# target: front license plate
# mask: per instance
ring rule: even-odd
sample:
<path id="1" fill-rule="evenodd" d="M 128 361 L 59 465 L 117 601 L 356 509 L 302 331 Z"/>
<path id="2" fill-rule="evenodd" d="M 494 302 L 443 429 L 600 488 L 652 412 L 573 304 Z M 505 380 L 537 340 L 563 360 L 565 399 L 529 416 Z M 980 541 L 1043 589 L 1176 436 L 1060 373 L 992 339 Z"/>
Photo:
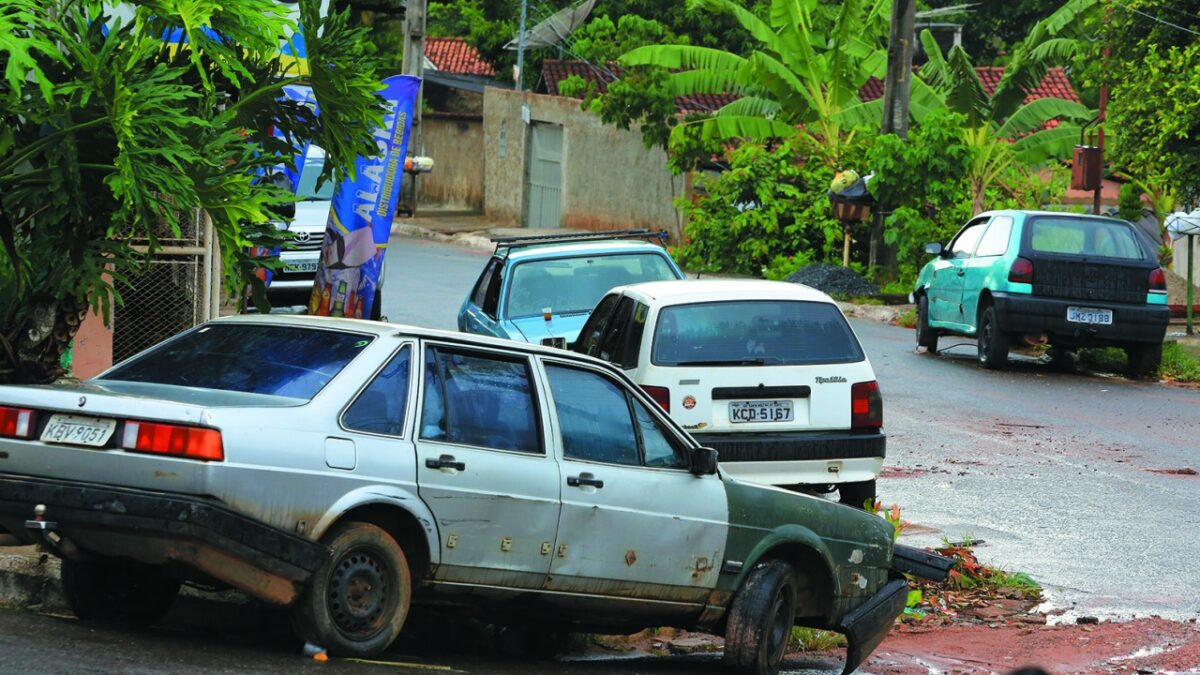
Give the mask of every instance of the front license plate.
<path id="1" fill-rule="evenodd" d="M 794 419 L 792 400 L 774 400 L 772 401 L 734 401 L 729 403 L 729 418 L 732 423 L 768 422 L 788 422 Z"/>
<path id="2" fill-rule="evenodd" d="M 1067 309 L 1067 321 L 1072 322 L 1090 324 L 1110 325 L 1113 324 L 1113 315 L 1112 310 L 1105 309 L 1069 306 Z"/>
<path id="3" fill-rule="evenodd" d="M 52 416 L 41 435 L 41 440 L 45 442 L 91 446 L 100 447 L 106 444 L 114 432 L 117 420 L 57 414 Z"/>
<path id="4" fill-rule="evenodd" d="M 290 262 L 284 264 L 284 272 L 293 273 L 301 273 L 316 272 L 318 265 L 318 261 L 312 261 Z"/>

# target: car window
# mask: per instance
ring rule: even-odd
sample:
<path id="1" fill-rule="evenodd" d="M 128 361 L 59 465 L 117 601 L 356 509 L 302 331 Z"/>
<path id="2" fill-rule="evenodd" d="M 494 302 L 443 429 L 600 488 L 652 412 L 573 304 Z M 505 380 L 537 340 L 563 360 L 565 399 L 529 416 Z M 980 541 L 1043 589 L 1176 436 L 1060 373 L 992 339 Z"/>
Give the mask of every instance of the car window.
<path id="1" fill-rule="evenodd" d="M 982 218 L 971 222 L 960 231 L 950 245 L 950 251 L 953 258 L 962 258 L 969 257 L 973 252 L 975 247 L 984 231 L 984 226 L 987 222 L 987 218 Z"/>
<path id="2" fill-rule="evenodd" d="M 649 467 L 664 468 L 680 468 L 685 469 L 689 467 L 687 452 L 675 442 L 669 434 L 663 430 L 661 425 L 640 401 L 632 400 L 637 427 L 642 443 L 644 459 L 644 464 Z"/>
<path id="3" fill-rule="evenodd" d="M 493 257 L 488 263 L 485 268 L 472 291 L 471 298 L 471 303 L 481 308 L 484 306 L 486 297 L 494 274 L 495 268 L 500 261 Z"/>
<path id="4" fill-rule="evenodd" d="M 616 308 L 600 343 L 597 357 L 625 367 L 633 367 L 622 360 L 626 355 L 626 344 L 633 317 L 633 313 L 635 302 L 632 298 L 623 297 Z"/>
<path id="5" fill-rule="evenodd" d="M 649 281 L 676 279 L 676 273 L 662 255 L 655 253 L 637 253 L 537 260 L 517 264 L 513 267 L 505 314 L 510 319 L 541 315 L 548 306 L 555 315 L 590 312 L 607 292 L 618 286 Z"/>
<path id="6" fill-rule="evenodd" d="M 1008 216 L 997 216 L 992 220 L 980 241 L 975 253 L 975 257 L 984 257 L 1001 256 L 1007 253 L 1013 223 L 1013 219 Z"/>
<path id="7" fill-rule="evenodd" d="M 282 396 L 307 400 L 312 398 L 373 340 L 373 335 L 292 326 L 237 323 L 218 323 L 205 325 L 162 344 L 117 366 L 102 376 L 101 380 L 140 382 Z"/>
<path id="8" fill-rule="evenodd" d="M 610 380 L 592 372 L 552 365 L 547 367 L 551 392 L 554 399 L 563 446 L 564 458 L 629 465 L 640 465 L 637 434 L 632 423 L 629 401 L 626 392 Z"/>
<path id="9" fill-rule="evenodd" d="M 651 353 L 651 363 L 663 366 L 685 366 L 800 365 L 822 363 L 847 363 L 863 361 L 862 349 L 838 307 L 828 302 L 767 300 L 738 300 L 688 304 L 665 307 L 658 314 Z"/>
<path id="10" fill-rule="evenodd" d="M 607 328 L 609 319 L 622 296 L 618 294 L 611 294 L 604 297 L 597 306 L 582 329 L 577 340 L 578 345 L 576 351 L 590 355 L 595 356 L 599 347 L 599 342 Z"/>
<path id="11" fill-rule="evenodd" d="M 537 453 L 542 452 L 538 407 L 533 394 L 529 365 L 526 359 L 448 350 L 436 346 L 426 349 L 423 405 L 420 435 L 423 440 L 440 441 L 501 450 Z"/>
<path id="12" fill-rule="evenodd" d="M 479 305 L 484 313 L 492 319 L 496 319 L 498 314 L 498 307 L 501 290 L 503 284 L 504 266 L 504 261 L 498 259 L 494 259 L 490 276 L 486 283 L 487 287 L 482 299 L 482 304 Z"/>
<path id="13" fill-rule="evenodd" d="M 1028 228 L 1029 247 L 1036 252 L 1086 256 L 1100 256 L 1136 260 L 1145 259 L 1145 254 L 1132 227 L 1123 221 L 1087 219 L 1067 216 L 1040 216 L 1033 219 Z"/>
<path id="14" fill-rule="evenodd" d="M 373 379 L 346 411 L 342 420 L 343 426 L 351 430 L 399 436 L 403 435 L 408 396 L 410 363 L 410 346 L 404 346 Z"/>

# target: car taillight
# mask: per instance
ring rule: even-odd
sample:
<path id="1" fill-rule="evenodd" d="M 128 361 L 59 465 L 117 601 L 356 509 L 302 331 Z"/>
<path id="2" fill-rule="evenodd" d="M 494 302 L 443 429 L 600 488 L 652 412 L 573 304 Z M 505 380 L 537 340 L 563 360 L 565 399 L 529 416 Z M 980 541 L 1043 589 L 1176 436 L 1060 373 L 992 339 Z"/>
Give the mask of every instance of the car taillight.
<path id="1" fill-rule="evenodd" d="M 1009 282 L 1022 283 L 1033 283 L 1033 263 L 1025 258 L 1019 257 L 1014 260 L 1011 266 L 1008 278 Z"/>
<path id="2" fill-rule="evenodd" d="M 668 388 L 655 386 L 643 385 L 643 390 L 668 413 L 670 412 L 670 393 Z"/>
<path id="3" fill-rule="evenodd" d="M 220 432 L 214 429 L 157 423 L 129 421 L 125 423 L 121 446 L 125 450 L 147 453 L 169 455 L 205 461 L 223 461 L 223 446 Z"/>
<path id="4" fill-rule="evenodd" d="M 1149 273 L 1149 290 L 1153 292 L 1167 292 L 1166 277 L 1162 268 L 1157 268 Z"/>
<path id="5" fill-rule="evenodd" d="M 851 427 L 855 430 L 879 429 L 882 425 L 883 416 L 881 395 L 877 381 L 854 383 L 851 389 L 852 403 Z"/>
<path id="6" fill-rule="evenodd" d="M 19 438 L 30 438 L 34 432 L 35 412 L 29 409 L 15 408 L 0 406 L 0 436 Z"/>

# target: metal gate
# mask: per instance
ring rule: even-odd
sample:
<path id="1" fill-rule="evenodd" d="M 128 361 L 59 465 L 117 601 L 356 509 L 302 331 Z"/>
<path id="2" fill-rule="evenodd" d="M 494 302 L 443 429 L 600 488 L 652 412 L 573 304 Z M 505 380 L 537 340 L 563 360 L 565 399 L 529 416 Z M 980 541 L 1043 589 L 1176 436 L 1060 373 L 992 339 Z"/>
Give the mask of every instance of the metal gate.
<path id="1" fill-rule="evenodd" d="M 526 226 L 533 228 L 561 228 L 561 213 L 563 168 L 563 126 L 534 122 L 531 128 L 530 150 L 527 177 L 527 201 L 528 205 Z"/>
<path id="2" fill-rule="evenodd" d="M 141 273 L 130 276 L 130 286 L 118 289 L 123 302 L 114 304 L 112 319 L 113 329 L 112 360 L 116 363 L 186 329 L 219 315 L 221 269 L 211 222 L 203 212 L 196 210 L 189 219 L 181 219 L 179 236 L 168 231 L 160 234 L 158 241 L 160 246 Z M 144 241 L 134 247 L 144 253 L 148 248 Z"/>

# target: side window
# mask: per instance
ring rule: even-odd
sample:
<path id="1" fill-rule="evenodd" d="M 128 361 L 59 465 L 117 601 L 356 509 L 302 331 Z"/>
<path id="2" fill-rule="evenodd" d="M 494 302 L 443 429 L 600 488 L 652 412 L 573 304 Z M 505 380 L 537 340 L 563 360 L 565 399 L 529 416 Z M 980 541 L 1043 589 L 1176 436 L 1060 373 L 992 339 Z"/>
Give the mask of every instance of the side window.
<path id="1" fill-rule="evenodd" d="M 500 450 L 536 453 L 542 453 L 538 406 L 532 391 L 530 370 L 527 359 L 454 351 L 437 347 L 431 347 L 426 350 L 423 406 L 419 436 L 425 440 L 440 441 Z"/>
<path id="2" fill-rule="evenodd" d="M 982 218 L 971 222 L 961 230 L 950 245 L 950 250 L 953 258 L 962 258 L 969 257 L 973 252 L 975 247 L 983 233 L 987 218 Z"/>
<path id="3" fill-rule="evenodd" d="M 627 297 L 623 297 L 620 301 L 608 324 L 608 329 L 600 344 L 597 356 L 603 360 L 625 367 L 633 367 L 623 360 L 627 338 L 633 316 L 635 301 Z"/>
<path id="4" fill-rule="evenodd" d="M 472 292 L 471 303 L 481 308 L 484 306 L 486 297 L 494 274 L 495 268 L 500 261 L 496 258 L 492 258 L 485 268 Z"/>
<path id="5" fill-rule="evenodd" d="M 547 365 L 550 387 L 555 403 L 565 457 L 571 459 L 630 465 L 640 465 L 638 439 L 632 421 L 627 394 L 611 381 L 594 373 L 559 366 Z"/>
<path id="6" fill-rule="evenodd" d="M 492 272 L 488 280 L 485 281 L 487 288 L 480 306 L 485 314 L 493 319 L 497 318 L 498 307 L 501 288 L 503 284 L 503 279 L 504 261 L 498 258 L 494 258 Z"/>
<path id="7" fill-rule="evenodd" d="M 599 343 L 603 336 L 608 324 L 608 319 L 621 296 L 613 293 L 604 297 L 597 306 L 582 329 L 578 338 L 578 351 L 587 355 L 596 356 L 599 348 Z"/>
<path id="8" fill-rule="evenodd" d="M 659 423 L 647 409 L 638 400 L 633 400 L 633 404 L 637 426 L 644 450 L 644 464 L 649 467 L 664 468 L 689 468 L 689 461 L 685 450 L 679 447 L 669 434 L 662 429 Z"/>
<path id="9" fill-rule="evenodd" d="M 403 435 L 408 396 L 411 349 L 406 345 L 389 361 L 345 412 L 341 421 L 347 429 L 358 431 L 398 436 Z"/>
<path id="10" fill-rule="evenodd" d="M 975 257 L 982 257 L 1001 256 L 1007 253 L 1013 223 L 1013 219 L 1008 216 L 997 216 L 991 222 L 980 241 L 975 253 Z"/>

